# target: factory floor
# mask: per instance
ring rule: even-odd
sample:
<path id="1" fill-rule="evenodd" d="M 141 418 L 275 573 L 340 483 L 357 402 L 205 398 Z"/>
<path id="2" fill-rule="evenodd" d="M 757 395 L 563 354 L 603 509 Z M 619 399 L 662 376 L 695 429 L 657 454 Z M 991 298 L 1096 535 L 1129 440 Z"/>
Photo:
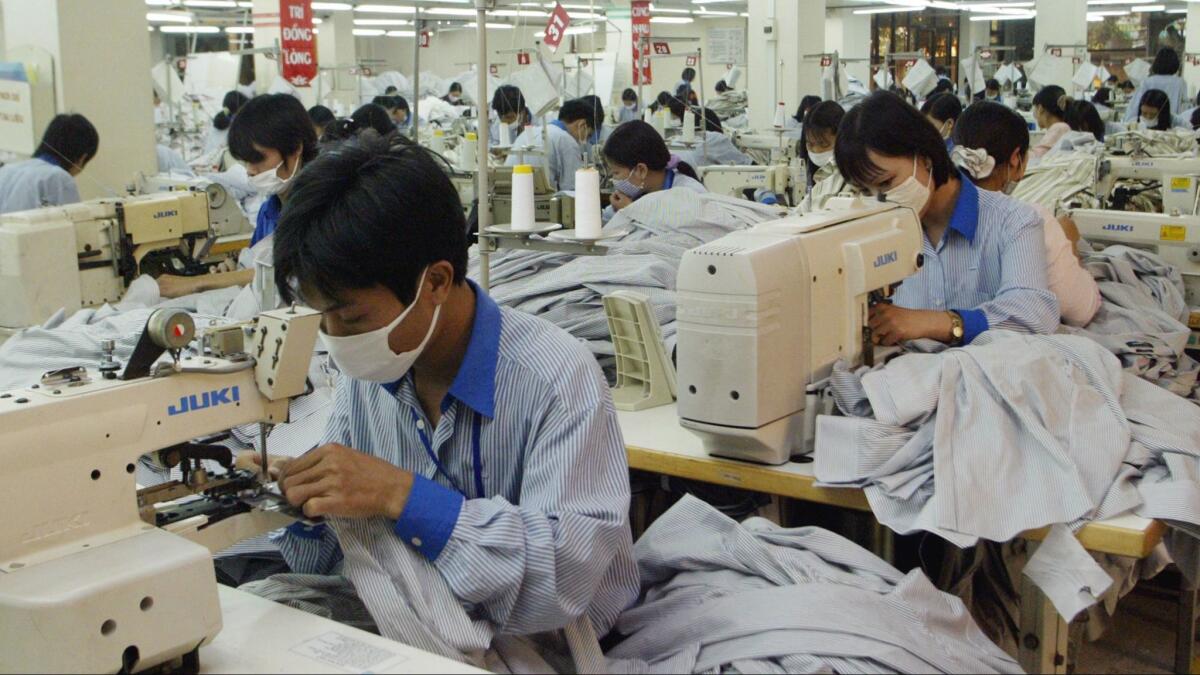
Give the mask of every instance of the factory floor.
<path id="1" fill-rule="evenodd" d="M 1080 673 L 1113 674 L 1120 673 L 1173 673 L 1176 615 L 1176 598 L 1173 574 L 1164 574 L 1158 579 L 1142 583 L 1119 604 L 1114 620 L 1116 624 L 1099 641 L 1085 644 L 1081 647 L 1075 672 Z M 1199 672 L 1194 662 L 1191 672 Z"/>

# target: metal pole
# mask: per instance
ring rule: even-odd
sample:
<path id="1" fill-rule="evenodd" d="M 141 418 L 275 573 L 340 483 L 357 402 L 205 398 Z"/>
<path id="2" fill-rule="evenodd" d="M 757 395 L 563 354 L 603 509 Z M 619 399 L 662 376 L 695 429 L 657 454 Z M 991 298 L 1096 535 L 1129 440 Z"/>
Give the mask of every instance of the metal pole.
<path id="1" fill-rule="evenodd" d="M 420 52 L 423 27 L 424 23 L 420 16 L 420 7 L 415 7 L 414 32 L 414 62 L 413 95 L 414 99 L 411 106 L 412 121 L 411 128 L 411 136 L 414 142 L 419 144 L 419 111 L 421 94 L 420 93 Z"/>
<path id="2" fill-rule="evenodd" d="M 703 71 L 703 61 L 702 50 L 699 46 L 696 51 L 697 59 L 697 66 L 700 82 L 701 91 L 698 98 L 700 105 L 700 109 L 702 121 L 701 128 L 703 132 L 703 156 L 706 163 L 709 161 L 708 150 L 708 133 L 705 101 L 706 94 Z"/>
<path id="3" fill-rule="evenodd" d="M 630 37 L 638 39 L 638 57 L 634 65 L 635 74 L 638 84 L 638 112 L 644 117 L 643 112 L 647 105 L 644 98 L 644 73 L 641 66 L 641 62 L 644 55 L 642 51 L 644 45 L 641 40 L 641 36 L 634 35 Z"/>
<path id="4" fill-rule="evenodd" d="M 476 98 L 478 114 L 477 119 L 477 159 L 476 163 L 477 177 L 477 217 L 478 231 L 481 235 L 492 225 L 489 194 L 489 144 L 490 126 L 486 111 L 488 98 L 488 75 L 489 71 L 487 47 L 486 22 L 486 11 L 491 0 L 475 0 L 477 35 L 477 89 Z M 487 291 L 490 287 L 490 253 L 486 252 L 486 244 L 480 241 L 480 285 Z"/>

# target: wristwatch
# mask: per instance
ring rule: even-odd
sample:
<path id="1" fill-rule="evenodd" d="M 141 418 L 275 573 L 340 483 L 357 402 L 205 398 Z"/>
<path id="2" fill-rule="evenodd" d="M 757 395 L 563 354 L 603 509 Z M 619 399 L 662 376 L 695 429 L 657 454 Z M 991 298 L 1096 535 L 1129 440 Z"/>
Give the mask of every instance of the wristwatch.
<path id="1" fill-rule="evenodd" d="M 952 337 L 951 346 L 958 346 L 962 344 L 965 333 L 965 325 L 962 316 L 958 313 L 950 310 L 948 313 L 952 323 L 951 328 L 951 333 Z"/>

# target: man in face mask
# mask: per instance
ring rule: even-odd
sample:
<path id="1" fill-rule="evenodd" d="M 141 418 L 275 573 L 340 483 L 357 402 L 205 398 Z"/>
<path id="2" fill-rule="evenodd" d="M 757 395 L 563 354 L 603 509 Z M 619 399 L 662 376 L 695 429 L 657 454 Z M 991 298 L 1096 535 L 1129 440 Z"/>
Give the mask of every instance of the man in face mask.
<path id="1" fill-rule="evenodd" d="M 267 253 L 292 181 L 302 167 L 315 158 L 317 153 L 317 137 L 307 111 L 297 98 L 286 94 L 256 96 L 240 108 L 229 129 L 229 148 L 232 155 L 244 165 L 250 185 L 265 199 L 259 210 L 250 248 L 239 260 L 239 270 L 191 277 L 164 275 L 158 279 L 161 296 L 170 298 L 232 286 L 245 286 L 253 280 L 254 272 L 249 263 L 257 257 Z"/>
<path id="2" fill-rule="evenodd" d="M 279 545 L 295 573 L 329 574 L 338 560 L 337 545 L 371 554 L 347 556 L 341 571 L 364 594 L 361 599 L 387 635 L 388 598 L 366 594 L 366 589 L 394 587 L 387 572 L 398 558 L 414 551 L 436 566 L 459 604 L 472 606 L 472 617 L 494 622 L 499 632 L 517 635 L 558 629 L 585 614 L 601 636 L 639 593 L 628 518 L 629 491 L 626 455 L 607 384 L 591 353 L 567 333 L 532 315 L 500 307 L 466 276 L 468 246 L 462 209 L 453 185 L 428 151 L 417 146 L 373 147 L 380 141 L 367 138 L 324 153 L 295 180 L 274 249 L 275 277 L 287 300 L 294 296 L 324 313 L 320 339 L 341 376 L 323 444 L 295 461 L 271 463 L 288 501 L 312 517 L 323 516 L 332 527 L 316 530 L 294 527 Z"/>
<path id="3" fill-rule="evenodd" d="M 891 303 L 873 306 L 869 323 L 875 343 L 892 345 L 924 337 L 954 345 L 969 344 L 982 332 L 994 328 L 1044 334 L 1055 331 L 1060 321 L 1059 302 L 1048 286 L 1041 218 L 1032 209 L 997 194 L 979 189 L 955 170 L 940 134 L 918 111 L 893 94 L 881 91 L 849 111 L 841 124 L 835 157 L 843 176 L 860 189 L 911 210 L 921 221 L 924 237 L 922 269 L 904 282 Z"/>
<path id="4" fill-rule="evenodd" d="M 583 144 L 593 138 L 603 119 L 603 110 L 596 100 L 574 99 L 565 102 L 559 112 L 558 119 L 543 127 L 527 127 L 512 144 L 514 148 L 544 149 L 545 157 L 534 155 L 511 152 L 506 161 L 507 166 L 515 166 L 522 163 L 534 166 L 546 166 L 549 181 L 557 190 L 570 191 L 575 188 L 575 172 L 583 166 Z"/>
<path id="5" fill-rule="evenodd" d="M 462 86 L 457 81 L 451 84 L 447 94 L 442 100 L 452 105 L 464 105 L 462 93 Z"/>

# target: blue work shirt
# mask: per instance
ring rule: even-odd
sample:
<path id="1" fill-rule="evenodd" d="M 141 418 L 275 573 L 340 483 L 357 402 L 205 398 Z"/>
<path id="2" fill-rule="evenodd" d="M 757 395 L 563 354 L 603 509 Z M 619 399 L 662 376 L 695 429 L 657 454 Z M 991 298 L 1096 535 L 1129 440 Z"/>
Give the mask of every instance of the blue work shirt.
<path id="1" fill-rule="evenodd" d="M 1055 331 L 1061 321 L 1057 297 L 1049 290 L 1042 219 L 1032 208 L 1001 193 L 979 190 L 968 178 L 960 175 L 961 189 L 948 227 L 936 247 L 925 235 L 923 248 L 924 264 L 917 274 L 905 280 L 894 296 L 895 305 L 911 309 L 957 311 L 964 320 L 964 344 L 968 344 L 988 329 L 1005 329 L 1023 333 L 1048 334 Z"/>
<path id="2" fill-rule="evenodd" d="M 0 214 L 22 211 L 50 206 L 58 206 L 77 203 L 81 200 L 75 180 L 56 158 L 48 155 L 40 155 L 32 159 L 0 166 Z"/>
<path id="3" fill-rule="evenodd" d="M 386 582 L 376 575 L 388 569 L 390 558 L 414 549 L 436 566 L 457 598 L 510 635 L 559 629 L 586 612 L 600 636 L 607 632 L 640 592 L 628 519 L 630 496 L 626 452 L 607 383 L 590 350 L 565 332 L 538 317 L 499 306 L 473 282 L 476 304 L 470 338 L 461 366 L 441 406 L 441 417 L 435 427 L 423 412 L 411 372 L 398 382 L 384 385 L 340 377 L 324 443 L 341 443 L 414 473 L 414 483 L 406 505 L 388 541 L 360 542 L 346 519 L 328 519 L 341 538 L 340 546 L 329 527 L 292 526 L 279 541 L 281 551 L 295 573 L 329 574 L 342 557 L 341 545 L 352 551 L 368 545 L 375 555 L 368 564 L 348 555 L 341 571 L 360 589 Z"/>
<path id="4" fill-rule="evenodd" d="M 536 150 L 545 149 L 545 158 L 539 155 L 522 155 L 511 151 L 506 160 L 506 166 L 515 166 L 519 163 L 542 167 L 544 161 L 549 182 L 557 191 L 573 191 L 575 187 L 575 172 L 584 166 L 583 157 L 583 148 L 580 143 L 567 129 L 565 124 L 559 120 L 555 120 L 543 127 L 527 127 L 513 143 L 514 149 L 529 146 Z"/>
<path id="5" fill-rule="evenodd" d="M 279 221 L 282 209 L 282 201 L 278 195 L 273 195 L 261 205 L 257 217 L 256 226 L 251 239 L 250 245 L 252 246 L 274 233 Z"/>

